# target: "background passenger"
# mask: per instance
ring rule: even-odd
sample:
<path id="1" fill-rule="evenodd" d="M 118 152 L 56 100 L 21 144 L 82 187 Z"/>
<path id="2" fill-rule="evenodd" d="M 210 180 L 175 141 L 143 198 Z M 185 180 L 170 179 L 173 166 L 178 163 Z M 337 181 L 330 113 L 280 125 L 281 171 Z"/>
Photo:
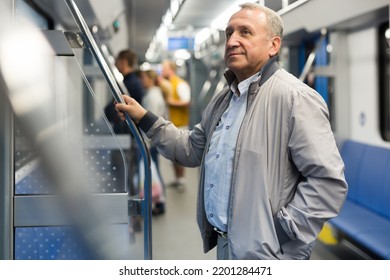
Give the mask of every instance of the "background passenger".
<path id="1" fill-rule="evenodd" d="M 118 70 L 123 76 L 123 82 L 131 96 L 138 102 L 141 102 L 144 95 L 144 90 L 140 80 L 135 73 L 137 65 L 137 57 L 135 51 L 128 49 L 126 49 L 119 52 L 116 58 L 115 64 Z M 131 141 L 130 149 L 124 151 L 128 169 L 128 176 L 127 180 L 128 184 L 125 189 L 120 190 L 122 193 L 127 191 L 132 195 L 136 195 L 138 192 L 138 187 L 133 184 L 133 177 L 138 171 L 138 151 L 136 141 Z M 113 129 L 116 134 L 131 134 L 128 126 L 125 121 L 122 121 L 118 116 L 115 110 L 114 99 L 107 104 L 104 110 L 106 116 L 113 126 Z M 125 170 L 123 170 L 124 165 L 122 163 L 122 155 L 119 150 L 114 150 L 111 154 L 112 164 L 117 167 L 113 172 L 119 179 L 117 184 L 125 186 L 123 181 L 122 183 L 122 178 L 124 178 Z M 134 231 L 140 231 L 141 229 L 140 219 L 137 217 L 131 219 L 129 231 L 131 240 L 135 240 Z"/>
<path id="2" fill-rule="evenodd" d="M 161 116 L 167 119 L 167 109 L 166 105 L 161 88 L 157 85 L 158 81 L 158 77 L 157 73 L 153 70 L 149 70 L 145 71 L 141 71 L 139 74 L 141 82 L 146 92 L 143 98 L 142 104 L 145 109 L 153 113 L 157 116 Z M 163 214 L 165 211 L 165 185 L 162 178 L 159 166 L 158 156 L 158 152 L 156 147 L 152 145 L 150 141 L 147 141 L 150 151 L 151 157 L 153 161 L 156 166 L 158 174 L 152 174 L 152 176 L 159 176 L 162 186 L 163 191 L 159 197 L 158 197 L 153 209 L 152 210 L 152 214 L 157 215 Z"/>
<path id="3" fill-rule="evenodd" d="M 163 62 L 162 73 L 163 78 L 167 79 L 171 83 L 172 91 L 172 95 L 167 97 L 167 102 L 169 110 L 169 115 L 170 119 L 174 125 L 180 128 L 184 129 L 188 128 L 189 124 L 190 113 L 189 110 L 190 106 L 191 94 L 190 88 L 187 82 L 176 74 L 177 67 L 175 62 L 167 60 Z M 185 192 L 185 171 L 184 167 L 177 162 L 173 162 L 175 177 L 175 181 L 171 185 L 176 188 L 177 192 Z"/>

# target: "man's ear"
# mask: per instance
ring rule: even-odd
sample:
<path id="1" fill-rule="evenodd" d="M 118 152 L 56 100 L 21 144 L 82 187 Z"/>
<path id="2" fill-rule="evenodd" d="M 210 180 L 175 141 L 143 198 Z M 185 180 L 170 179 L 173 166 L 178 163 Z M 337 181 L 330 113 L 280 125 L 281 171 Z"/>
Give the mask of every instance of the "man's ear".
<path id="1" fill-rule="evenodd" d="M 269 50 L 269 55 L 270 57 L 274 56 L 278 53 L 281 46 L 281 38 L 277 36 L 274 36 L 271 40 L 271 44 L 272 44 L 270 49 Z"/>

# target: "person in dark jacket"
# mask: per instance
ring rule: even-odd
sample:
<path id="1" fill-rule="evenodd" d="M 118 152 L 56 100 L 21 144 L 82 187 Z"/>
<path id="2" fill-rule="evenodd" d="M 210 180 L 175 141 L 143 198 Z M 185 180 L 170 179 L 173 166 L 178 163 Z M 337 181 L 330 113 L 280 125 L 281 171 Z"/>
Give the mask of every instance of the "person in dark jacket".
<path id="1" fill-rule="evenodd" d="M 137 102 L 142 103 L 142 99 L 144 95 L 144 89 L 141 82 L 135 72 L 137 61 L 137 56 L 132 50 L 128 49 L 126 50 L 122 50 L 117 56 L 115 64 L 118 70 L 123 76 L 123 82 L 127 89 L 131 97 L 135 99 Z M 115 109 L 114 101 L 110 102 L 105 108 L 105 113 L 109 121 L 112 123 L 114 132 L 117 134 L 126 134 L 130 132 L 129 128 L 124 121 L 120 120 Z"/>

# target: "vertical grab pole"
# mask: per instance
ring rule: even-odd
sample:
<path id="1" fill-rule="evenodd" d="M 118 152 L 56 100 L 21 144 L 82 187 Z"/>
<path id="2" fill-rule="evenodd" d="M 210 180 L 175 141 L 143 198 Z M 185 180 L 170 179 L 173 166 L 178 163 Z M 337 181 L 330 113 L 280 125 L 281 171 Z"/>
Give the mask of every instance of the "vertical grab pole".
<path id="1" fill-rule="evenodd" d="M 152 259 L 152 214 L 151 207 L 152 203 L 151 184 L 151 171 L 150 156 L 143 138 L 136 127 L 134 123 L 131 119 L 127 113 L 126 116 L 126 120 L 129 127 L 135 138 L 137 143 L 140 148 L 141 156 L 143 159 L 144 168 L 145 172 L 144 183 L 144 197 L 142 201 L 141 214 L 144 218 L 144 257 L 147 261 Z"/>
<path id="2" fill-rule="evenodd" d="M 144 217 L 144 259 L 148 260 L 152 259 L 152 233 L 151 210 L 151 204 L 152 200 L 151 191 L 151 174 L 149 154 L 145 143 L 141 134 L 129 115 L 126 114 L 126 122 L 140 149 L 144 164 L 145 175 L 144 184 L 144 198 L 142 202 L 142 214 Z M 81 13 L 73 0 L 64 0 L 79 27 L 83 35 L 83 40 L 84 40 L 94 56 L 111 90 L 115 100 L 119 103 L 124 103 L 121 90 L 116 82 L 115 78 L 111 71 L 93 37 Z"/>
<path id="3" fill-rule="evenodd" d="M 5 84 L 2 77 L 1 68 L 0 71 L 0 135 L 3 137 L 0 137 L 0 189 L 0 260 L 10 260 L 14 259 L 14 250 L 13 246 L 14 240 L 14 170 L 14 123 L 12 109 L 6 97 L 7 92 Z"/>
<path id="4" fill-rule="evenodd" d="M 313 65 L 316 55 L 317 52 L 321 47 L 326 38 L 327 34 L 328 33 L 326 29 L 322 29 L 321 32 L 321 36 L 315 47 L 309 55 L 302 71 L 299 77 L 300 82 L 301 81 L 304 81 L 307 77 Z"/>
<path id="5" fill-rule="evenodd" d="M 0 260 L 10 260 L 14 259 L 14 211 L 14 155 L 14 116 L 12 110 L 12 108 L 7 99 L 7 88 L 0 68 L 0 187 Z M 14 15 L 15 12 L 14 1 L 3 1 L 0 4 L 1 23 L 0 32 L 0 43 L 3 38 L 3 34 L 6 30 L 1 27 L 9 28 L 13 27 Z"/>

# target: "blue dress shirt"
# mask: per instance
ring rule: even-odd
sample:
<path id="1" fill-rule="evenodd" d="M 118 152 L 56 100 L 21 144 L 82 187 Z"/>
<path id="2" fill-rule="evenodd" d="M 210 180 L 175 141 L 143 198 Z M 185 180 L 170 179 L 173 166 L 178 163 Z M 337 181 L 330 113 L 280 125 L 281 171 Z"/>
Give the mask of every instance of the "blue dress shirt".
<path id="1" fill-rule="evenodd" d="M 234 158 L 237 139 L 240 128 L 246 112 L 247 104 L 247 98 L 249 85 L 260 78 L 259 73 L 255 74 L 237 85 L 237 81 L 233 82 L 230 88 L 233 94 L 228 107 L 222 116 L 212 136 L 208 152 L 205 157 L 205 194 L 205 209 L 209 222 L 220 230 L 227 232 L 228 212 Z"/>

